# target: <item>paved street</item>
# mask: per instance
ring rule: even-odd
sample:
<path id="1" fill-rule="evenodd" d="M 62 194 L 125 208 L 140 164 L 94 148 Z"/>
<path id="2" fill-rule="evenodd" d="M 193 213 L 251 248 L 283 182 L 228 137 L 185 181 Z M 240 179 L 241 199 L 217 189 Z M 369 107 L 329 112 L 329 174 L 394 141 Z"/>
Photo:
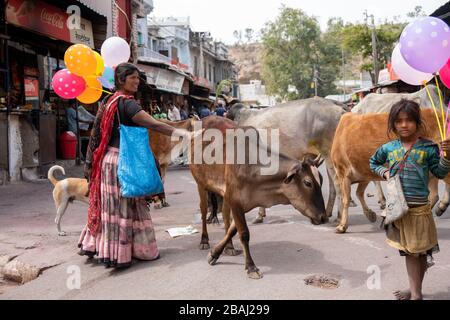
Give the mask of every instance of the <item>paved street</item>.
<path id="1" fill-rule="evenodd" d="M 290 206 L 278 206 L 269 210 L 265 223 L 261 225 L 250 225 L 251 238 L 250 247 L 255 262 L 264 274 L 264 278 L 260 280 L 247 279 L 242 253 L 234 257 L 222 256 L 216 266 L 210 266 L 206 260 L 208 251 L 199 251 L 200 233 L 172 239 L 165 230 L 172 227 L 192 225 L 198 208 L 198 197 L 195 184 L 189 170 L 177 168 L 168 172 L 166 191 L 171 207 L 160 210 L 152 209 L 152 216 L 156 229 L 157 239 L 162 258 L 152 262 L 137 262 L 130 268 L 124 271 L 114 271 L 78 255 L 76 246 L 79 234 L 87 218 L 87 206 L 81 203 L 70 204 L 62 223 L 63 228 L 69 235 L 59 238 L 53 221 L 55 214 L 52 198 L 52 186 L 49 182 L 15 184 L 0 188 L 0 255 L 19 255 L 16 259 L 45 269 L 37 279 L 21 286 L 6 281 L 0 282 L 0 299 L 392 299 L 391 290 L 407 288 L 407 279 L 404 262 L 397 252 L 386 245 L 384 233 L 378 228 L 378 224 L 370 224 L 362 213 L 359 206 L 350 210 L 350 227 L 345 235 L 335 234 L 333 223 L 315 227 Z M 425 299 L 450 299 L 450 216 L 447 212 L 442 218 L 436 218 L 441 252 L 435 256 L 436 265 L 430 269 L 425 279 L 424 289 Z M 338 280 L 338 288 L 321 288 L 305 284 L 305 279 L 310 276 L 328 276 L 328 283 Z M 68 289 L 67 283 L 74 266 L 79 267 L 81 278 L 81 289 Z M 223 235 L 223 225 L 210 225 L 210 244 L 215 245 Z M 375 197 L 369 197 L 368 204 L 379 213 Z M 381 279 L 377 290 L 377 283 L 369 280 L 375 278 L 379 269 Z M 248 213 L 247 220 L 252 221 L 256 214 L 256 210 Z M 327 180 L 325 175 L 324 196 L 327 197 Z M 241 248 L 239 241 L 235 238 L 235 247 Z M 371 184 L 367 192 L 375 193 Z M 70 175 L 76 175 L 78 170 L 72 170 Z M 196 227 L 200 232 L 201 226 L 197 223 Z"/>

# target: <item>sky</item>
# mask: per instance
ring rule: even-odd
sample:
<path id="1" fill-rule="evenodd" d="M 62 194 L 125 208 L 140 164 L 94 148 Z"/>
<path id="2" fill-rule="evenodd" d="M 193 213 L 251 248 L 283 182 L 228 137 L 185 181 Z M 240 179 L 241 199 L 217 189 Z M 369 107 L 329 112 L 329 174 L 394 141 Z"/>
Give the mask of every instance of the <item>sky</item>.
<path id="1" fill-rule="evenodd" d="M 406 13 L 413 11 L 415 6 L 421 6 L 428 16 L 448 0 L 322 0 L 204 0 L 154 0 L 154 9 L 150 16 L 161 17 L 190 17 L 192 31 L 209 31 L 214 39 L 222 41 L 228 44 L 233 44 L 236 40 L 233 35 L 234 30 L 242 30 L 249 28 L 256 30 L 263 28 L 266 22 L 275 20 L 283 4 L 289 7 L 301 9 L 309 15 L 317 17 L 322 29 L 326 30 L 326 24 L 329 17 L 342 17 L 345 22 L 364 22 L 363 14 L 365 10 L 374 15 L 376 23 L 385 19 L 399 16 L 406 21 Z"/>

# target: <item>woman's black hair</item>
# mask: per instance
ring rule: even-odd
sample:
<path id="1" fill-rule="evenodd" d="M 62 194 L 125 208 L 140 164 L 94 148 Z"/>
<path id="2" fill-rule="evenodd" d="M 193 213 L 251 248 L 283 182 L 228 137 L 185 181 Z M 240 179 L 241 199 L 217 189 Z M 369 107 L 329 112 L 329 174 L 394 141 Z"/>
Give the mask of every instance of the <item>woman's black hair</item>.
<path id="1" fill-rule="evenodd" d="M 114 77 L 116 90 L 120 89 L 125 82 L 126 81 L 126 77 L 137 71 L 139 75 L 139 70 L 134 64 L 128 63 L 121 63 L 115 68 Z"/>
<path id="2" fill-rule="evenodd" d="M 395 127 L 395 123 L 398 117 L 401 112 L 405 112 L 408 116 L 410 118 L 416 123 L 418 129 L 425 129 L 423 123 L 421 116 L 420 107 L 418 103 L 412 100 L 405 99 L 401 99 L 401 100 L 393 105 L 389 114 L 388 125 L 388 137 L 391 132 L 397 134 Z"/>

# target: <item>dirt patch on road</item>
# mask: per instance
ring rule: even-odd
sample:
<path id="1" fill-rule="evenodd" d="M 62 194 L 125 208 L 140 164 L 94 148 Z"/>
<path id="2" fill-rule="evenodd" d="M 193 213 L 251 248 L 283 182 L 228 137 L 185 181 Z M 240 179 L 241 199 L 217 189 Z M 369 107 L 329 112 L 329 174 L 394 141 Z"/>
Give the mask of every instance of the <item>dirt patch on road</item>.
<path id="1" fill-rule="evenodd" d="M 313 275 L 304 279 L 305 284 L 323 289 L 335 289 L 339 287 L 340 280 L 335 277 L 330 276 L 326 275 Z"/>

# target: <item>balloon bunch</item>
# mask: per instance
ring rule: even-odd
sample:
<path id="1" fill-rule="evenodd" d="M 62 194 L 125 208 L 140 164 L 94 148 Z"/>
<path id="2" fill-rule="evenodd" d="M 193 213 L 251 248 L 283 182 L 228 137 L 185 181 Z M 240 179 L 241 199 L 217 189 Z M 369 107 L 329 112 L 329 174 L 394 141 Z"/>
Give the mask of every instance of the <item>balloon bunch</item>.
<path id="1" fill-rule="evenodd" d="M 73 45 L 66 50 L 64 57 L 64 61 L 67 69 L 62 69 L 55 73 L 52 80 L 52 86 L 55 93 L 62 98 L 67 99 L 76 99 L 82 103 L 88 104 L 93 103 L 99 100 L 103 92 L 110 92 L 103 90 L 102 86 L 108 89 L 114 89 L 114 69 L 118 64 L 129 61 L 131 52 L 128 43 L 123 39 L 119 37 L 110 37 L 102 43 L 101 51 L 101 55 L 87 46 L 82 44 L 77 44 Z"/>
<path id="2" fill-rule="evenodd" d="M 446 128 L 447 124 L 448 116 L 444 117 L 444 110 L 442 96 L 437 78 L 435 78 L 440 100 L 441 120 L 438 112 L 429 90 L 427 84 L 434 76 L 435 74 L 439 73 L 441 80 L 446 87 L 450 88 L 450 30 L 447 24 L 443 20 L 433 17 L 422 17 L 412 22 L 403 30 L 399 42 L 392 52 L 392 67 L 399 78 L 406 83 L 413 85 L 424 85 L 436 116 L 442 141 L 448 136 Z"/>

